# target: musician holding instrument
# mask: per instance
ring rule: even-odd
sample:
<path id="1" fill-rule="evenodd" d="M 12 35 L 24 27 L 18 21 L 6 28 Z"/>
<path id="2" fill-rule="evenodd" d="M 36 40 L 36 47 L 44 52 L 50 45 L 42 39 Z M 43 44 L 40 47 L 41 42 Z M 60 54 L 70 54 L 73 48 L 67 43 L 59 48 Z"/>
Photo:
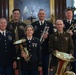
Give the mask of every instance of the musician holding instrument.
<path id="1" fill-rule="evenodd" d="M 52 69 L 54 70 L 54 73 L 56 73 L 58 63 L 58 59 L 53 55 L 53 52 L 60 52 L 58 51 L 68 53 L 71 55 L 73 54 L 73 48 L 74 48 L 72 39 L 69 33 L 67 33 L 63 30 L 64 26 L 63 21 L 60 19 L 58 19 L 55 24 L 56 29 L 57 27 L 57 32 L 56 32 L 49 37 L 49 50 L 52 55 L 52 57 L 51 64 L 50 64 Z"/>
<path id="2" fill-rule="evenodd" d="M 64 29 L 66 32 L 70 33 L 70 34 L 72 37 L 74 45 L 74 56 L 76 59 L 76 19 L 73 19 L 73 10 L 71 8 L 67 8 L 65 11 L 65 19 L 63 20 L 64 24 L 65 24 Z M 73 70 L 76 74 L 76 60 L 73 64 L 72 62 Z"/>
<path id="3" fill-rule="evenodd" d="M 13 38 L 11 32 L 10 32 L 6 30 L 7 24 L 7 20 L 4 18 L 0 18 L 0 75 L 13 75 L 12 72 L 13 72 L 13 68 L 17 67 L 16 66 L 15 63 L 16 65 L 16 53 L 15 48 L 13 44 Z"/>
<path id="4" fill-rule="evenodd" d="M 38 16 L 39 20 L 32 23 L 33 28 L 34 26 L 35 33 L 34 31 L 34 36 L 40 39 L 41 44 L 42 48 L 42 57 L 43 67 L 42 65 L 43 69 L 43 75 L 48 75 L 48 71 L 49 57 L 48 44 L 49 33 L 50 34 L 54 33 L 53 32 L 53 27 L 52 23 L 49 22 L 45 20 L 45 15 L 46 17 L 45 10 L 44 9 L 40 9 L 38 13 Z"/>
<path id="5" fill-rule="evenodd" d="M 6 29 L 12 33 L 14 41 L 16 41 L 24 37 L 24 29 L 26 25 L 26 24 L 20 21 L 20 17 L 21 11 L 18 9 L 13 9 L 12 14 L 12 19 L 8 24 Z M 16 46 L 16 50 L 17 60 L 18 64 L 17 69 L 19 69 L 19 61 L 20 57 L 19 59 L 20 55 L 19 48 L 16 44 L 15 48 Z M 15 70 L 16 72 L 18 71 L 16 70 Z M 17 74 L 16 73 L 16 75 L 17 75 Z"/>
<path id="6" fill-rule="evenodd" d="M 19 47 L 21 47 L 21 61 L 20 59 L 21 65 L 21 75 L 39 75 L 39 71 L 43 70 L 42 69 L 42 54 L 41 45 L 39 39 L 35 37 L 33 37 L 34 29 L 32 25 L 27 25 L 25 28 L 25 34 L 26 36 L 24 38 L 26 41 L 21 44 L 23 45 Z M 27 58 L 26 59 L 27 55 L 28 54 L 30 56 Z M 27 50 L 26 52 L 25 50 L 24 52 L 23 48 Z M 27 51 L 28 51 L 28 52 L 27 54 Z M 23 41 L 23 40 L 22 39 L 22 41 Z M 22 47 L 22 46 L 23 46 L 24 47 Z"/>

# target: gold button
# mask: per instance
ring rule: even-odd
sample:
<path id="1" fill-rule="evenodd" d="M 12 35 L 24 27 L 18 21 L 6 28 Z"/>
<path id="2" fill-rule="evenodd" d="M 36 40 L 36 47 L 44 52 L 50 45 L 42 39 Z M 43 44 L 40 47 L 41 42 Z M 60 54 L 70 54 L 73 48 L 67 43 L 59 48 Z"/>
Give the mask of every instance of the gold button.
<path id="1" fill-rule="evenodd" d="M 31 50 L 30 48 L 29 51 Z"/>
<path id="2" fill-rule="evenodd" d="M 28 46 L 31 47 L 31 45 Z"/>

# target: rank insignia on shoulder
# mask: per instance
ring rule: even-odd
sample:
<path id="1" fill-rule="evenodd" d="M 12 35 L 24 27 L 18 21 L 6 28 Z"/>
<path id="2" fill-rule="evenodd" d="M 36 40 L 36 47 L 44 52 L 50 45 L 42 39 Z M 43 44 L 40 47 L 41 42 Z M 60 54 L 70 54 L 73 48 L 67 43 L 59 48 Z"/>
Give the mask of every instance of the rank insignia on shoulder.
<path id="1" fill-rule="evenodd" d="M 19 30 L 20 29 L 24 30 L 24 26 L 20 25 L 22 26 L 19 26 Z"/>

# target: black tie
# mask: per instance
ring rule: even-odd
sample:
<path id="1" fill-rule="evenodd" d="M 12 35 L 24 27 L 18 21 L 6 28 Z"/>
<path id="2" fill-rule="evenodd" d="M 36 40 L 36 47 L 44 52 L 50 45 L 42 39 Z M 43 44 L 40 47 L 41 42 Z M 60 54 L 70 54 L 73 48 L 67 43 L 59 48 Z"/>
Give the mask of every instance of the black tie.
<path id="1" fill-rule="evenodd" d="M 41 24 L 42 26 L 42 21 Z"/>
<path id="2" fill-rule="evenodd" d="M 67 22 L 70 24 L 70 21 Z"/>
<path id="3" fill-rule="evenodd" d="M 4 31 L 3 34 L 5 37 Z"/>

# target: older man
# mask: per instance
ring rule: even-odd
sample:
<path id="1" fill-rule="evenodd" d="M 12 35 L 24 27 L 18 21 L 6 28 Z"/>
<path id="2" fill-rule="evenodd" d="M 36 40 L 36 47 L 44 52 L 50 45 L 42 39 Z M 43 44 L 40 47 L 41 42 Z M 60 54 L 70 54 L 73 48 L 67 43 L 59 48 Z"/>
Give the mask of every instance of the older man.
<path id="1" fill-rule="evenodd" d="M 59 19 L 60 20 L 57 20 L 55 25 L 57 29 L 57 32 L 56 32 L 50 36 L 49 41 L 49 50 L 52 55 L 52 59 L 51 64 L 52 69 L 56 72 L 56 67 L 57 69 L 58 62 L 57 58 L 53 55 L 53 52 L 59 52 L 57 51 L 65 52 L 71 54 L 73 54 L 73 42 L 71 37 L 70 34 L 63 31 L 64 26 L 63 21 Z"/>
<path id="2" fill-rule="evenodd" d="M 16 62 L 14 60 L 16 59 L 16 55 L 14 46 L 13 45 L 13 41 L 12 34 L 8 31 L 6 30 L 7 24 L 7 22 L 5 18 L 0 18 L 0 75 L 12 75 L 12 73 L 13 67 L 12 67 L 14 64 L 14 69 L 16 66 Z M 13 65 L 12 64 L 13 62 Z"/>

